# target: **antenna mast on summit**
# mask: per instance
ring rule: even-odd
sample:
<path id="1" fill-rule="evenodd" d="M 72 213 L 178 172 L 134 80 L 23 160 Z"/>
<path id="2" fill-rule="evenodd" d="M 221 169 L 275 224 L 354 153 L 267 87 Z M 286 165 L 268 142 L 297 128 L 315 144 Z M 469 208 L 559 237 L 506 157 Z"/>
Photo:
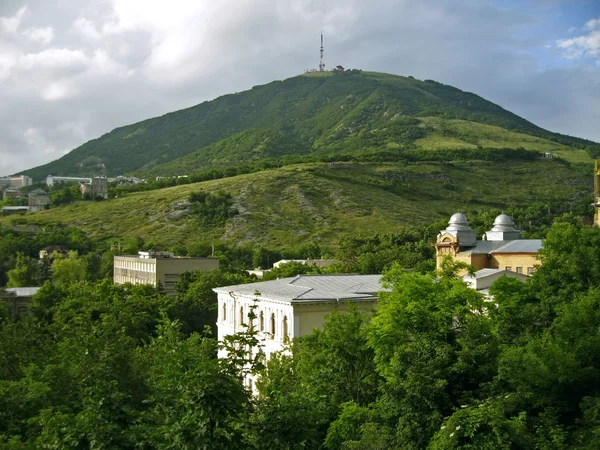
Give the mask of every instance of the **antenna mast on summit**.
<path id="1" fill-rule="evenodd" d="M 325 68 L 324 59 L 323 54 L 324 56 L 323 38 L 323 34 L 321 31 L 321 39 L 320 56 L 319 71 L 322 72 L 323 72 Z"/>

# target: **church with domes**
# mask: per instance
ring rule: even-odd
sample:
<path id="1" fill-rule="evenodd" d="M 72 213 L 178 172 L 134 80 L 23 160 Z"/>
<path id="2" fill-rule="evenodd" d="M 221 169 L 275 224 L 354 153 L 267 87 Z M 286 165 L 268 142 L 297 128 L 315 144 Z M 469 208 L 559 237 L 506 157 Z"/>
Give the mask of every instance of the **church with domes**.
<path id="1" fill-rule="evenodd" d="M 491 229 L 485 233 L 479 241 L 475 231 L 470 227 L 467 217 L 461 213 L 455 213 L 450 219 L 447 228 L 439 233 L 435 244 L 436 252 L 436 263 L 438 270 L 444 258 L 449 255 L 455 260 L 472 265 L 476 271 L 483 269 L 498 269 L 527 275 L 531 275 L 538 263 L 537 256 L 542 246 L 542 241 L 538 239 L 523 239 L 520 231 L 509 216 L 503 213 L 497 216 Z"/>

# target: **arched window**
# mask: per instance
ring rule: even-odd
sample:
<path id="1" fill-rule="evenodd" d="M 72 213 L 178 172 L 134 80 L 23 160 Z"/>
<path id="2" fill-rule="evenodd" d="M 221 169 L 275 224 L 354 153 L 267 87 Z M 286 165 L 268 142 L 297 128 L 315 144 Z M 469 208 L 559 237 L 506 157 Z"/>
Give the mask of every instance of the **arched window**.
<path id="1" fill-rule="evenodd" d="M 275 317 L 274 313 L 271 314 L 270 323 L 270 331 L 273 339 L 275 336 Z"/>
<path id="2" fill-rule="evenodd" d="M 261 311 L 259 317 L 259 321 L 260 331 L 263 332 L 264 330 L 264 313 L 265 312 Z"/>
<path id="3" fill-rule="evenodd" d="M 222 321 L 226 321 L 227 319 L 226 306 L 225 302 L 222 307 Z"/>
<path id="4" fill-rule="evenodd" d="M 283 321 L 283 342 L 287 343 L 288 341 L 289 343 L 288 326 L 288 321 L 287 316 L 284 316 Z"/>

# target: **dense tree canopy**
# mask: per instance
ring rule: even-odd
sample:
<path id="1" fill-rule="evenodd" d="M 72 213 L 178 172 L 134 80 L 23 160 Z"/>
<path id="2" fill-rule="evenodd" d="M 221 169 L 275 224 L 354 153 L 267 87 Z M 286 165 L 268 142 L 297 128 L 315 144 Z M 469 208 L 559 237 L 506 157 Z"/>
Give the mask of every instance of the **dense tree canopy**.
<path id="1" fill-rule="evenodd" d="M 219 271 L 186 274 L 177 286 L 178 298 L 170 299 L 150 286 L 114 286 L 110 280 L 46 282 L 34 298 L 30 314 L 16 318 L 0 307 L 0 448 L 23 449 L 35 448 L 312 449 L 597 449 L 600 441 L 600 229 L 584 227 L 568 217 L 554 223 L 546 238 L 540 266 L 527 283 L 503 278 L 492 286 L 493 302 L 468 287 L 448 269 L 439 274 L 406 271 L 393 263 L 383 276 L 388 290 L 380 293 L 377 310 L 363 313 L 356 308 L 330 314 L 323 328 L 292 342 L 288 350 L 264 362 L 257 346 L 255 331 L 250 328 L 220 344 L 203 330 L 214 323 L 216 300 L 211 287 L 249 282 L 252 278 L 238 272 Z M 256 395 L 251 395 L 241 376 L 249 371 L 257 374 Z M 217 359 L 219 344 L 231 350 L 229 358 Z M 18 271 L 27 269 L 26 255 L 18 257 Z"/>

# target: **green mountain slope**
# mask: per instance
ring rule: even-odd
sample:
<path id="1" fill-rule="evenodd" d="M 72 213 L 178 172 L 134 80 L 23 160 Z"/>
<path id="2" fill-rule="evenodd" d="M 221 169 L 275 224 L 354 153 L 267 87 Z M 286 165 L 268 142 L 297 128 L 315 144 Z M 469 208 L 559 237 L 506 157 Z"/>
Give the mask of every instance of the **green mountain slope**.
<path id="1" fill-rule="evenodd" d="M 134 173 L 146 176 L 174 175 L 291 154 L 357 152 L 366 150 L 417 148 L 521 147 L 565 152 L 586 146 L 594 146 L 593 142 L 549 132 L 474 94 L 432 81 L 372 72 L 351 71 L 337 74 L 327 73 L 307 74 L 255 87 L 247 91 L 220 97 L 212 101 L 120 128 L 84 144 L 58 160 L 25 172 L 37 180 L 51 173 L 57 175 L 81 175 L 104 172 L 109 175 Z"/>
<path id="2" fill-rule="evenodd" d="M 89 235 L 124 238 L 141 236 L 145 240 L 166 246 L 204 242 L 252 243 L 265 245 L 271 248 L 316 241 L 324 245 L 335 245 L 344 234 L 360 232 L 371 233 L 397 231 L 406 225 L 427 224 L 449 216 L 459 210 L 499 208 L 510 214 L 512 208 L 535 204 L 544 211 L 548 208 L 589 205 L 592 186 L 591 168 L 584 165 L 569 165 L 557 160 L 537 160 L 529 161 L 469 161 L 446 163 L 399 164 L 395 163 L 326 163 L 291 165 L 283 168 L 234 177 L 146 192 L 131 193 L 118 198 L 99 202 L 79 202 L 16 219 L 12 216 L 0 218 L 0 223 L 9 224 L 15 220 L 25 220 L 31 223 L 62 223 L 83 228 Z M 191 193 L 230 194 L 232 206 L 239 214 L 223 221 L 200 220 L 189 203 Z"/>

